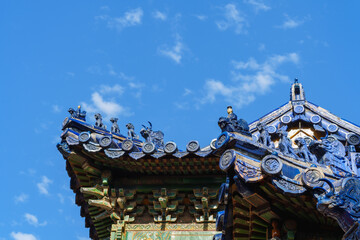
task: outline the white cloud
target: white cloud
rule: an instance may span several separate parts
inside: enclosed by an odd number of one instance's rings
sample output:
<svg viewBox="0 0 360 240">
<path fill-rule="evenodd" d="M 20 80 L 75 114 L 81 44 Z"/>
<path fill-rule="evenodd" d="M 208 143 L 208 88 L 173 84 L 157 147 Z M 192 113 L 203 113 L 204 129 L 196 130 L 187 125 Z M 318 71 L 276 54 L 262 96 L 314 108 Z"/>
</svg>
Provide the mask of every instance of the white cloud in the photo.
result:
<svg viewBox="0 0 360 240">
<path fill-rule="evenodd" d="M 41 194 L 48 195 L 49 193 L 48 189 L 50 184 L 54 182 L 45 176 L 43 176 L 42 179 L 42 181 L 38 183 L 37 184 L 38 189 Z"/>
<path fill-rule="evenodd" d="M 177 35 L 176 38 L 175 44 L 174 46 L 170 48 L 166 46 L 159 48 L 159 53 L 164 56 L 169 58 L 178 64 L 181 63 L 182 55 L 183 57 L 184 48 L 184 44 L 183 44 L 179 35 Z"/>
<path fill-rule="evenodd" d="M 39 223 L 38 218 L 34 215 L 27 213 L 24 216 L 26 221 L 31 225 L 36 226 L 34 227 L 43 226 L 47 225 L 47 223 L 45 220 L 43 223 Z"/>
<path fill-rule="evenodd" d="M 54 113 L 58 113 L 61 112 L 61 109 L 58 105 L 54 104 L 56 105 L 52 105 L 52 110 Z"/>
<path fill-rule="evenodd" d="M 98 91 L 93 92 L 91 96 L 91 103 L 82 102 L 81 104 L 84 109 L 88 114 L 99 113 L 104 113 L 106 118 L 121 115 L 126 116 L 130 116 L 132 113 L 128 111 L 128 109 L 119 104 L 115 101 L 114 97 L 118 97 L 122 95 L 124 91 L 124 87 L 116 84 L 112 86 L 105 85 L 101 85 Z M 132 85 L 132 82 L 128 83 Z"/>
<path fill-rule="evenodd" d="M 61 203 L 63 204 L 65 199 L 64 200 L 64 196 L 60 193 L 57 194 L 57 195 L 60 202 Z"/>
<path fill-rule="evenodd" d="M 110 93 L 115 93 L 119 95 L 122 95 L 124 91 L 124 88 L 121 86 L 117 84 L 113 85 L 115 86 L 101 85 L 99 91 L 99 92 L 103 94 Z"/>
<path fill-rule="evenodd" d="M 107 65 L 108 69 L 108 74 L 111 76 L 117 77 L 124 80 L 129 81 L 133 81 L 134 79 L 134 77 L 128 76 L 122 72 L 116 72 L 111 64 L 109 64 Z"/>
<path fill-rule="evenodd" d="M 94 92 L 92 95 L 92 101 L 95 107 L 106 114 L 107 115 L 116 115 L 120 114 L 124 112 L 124 108 L 120 105 L 115 102 L 109 101 L 104 100 L 101 94 L 97 92 Z"/>
<path fill-rule="evenodd" d="M 254 0 L 244 0 L 244 2 L 253 6 L 254 7 L 256 12 L 261 11 L 259 10 L 266 11 L 267 11 L 271 9 L 272 8 L 260 1 Z"/>
<path fill-rule="evenodd" d="M 245 62 L 239 62 L 233 61 L 232 82 L 231 84 L 225 84 L 219 80 L 211 79 L 207 80 L 204 86 L 204 96 L 199 100 L 200 104 L 211 103 L 215 102 L 219 96 L 220 97 L 229 103 L 239 108 L 252 102 L 256 99 L 256 96 L 268 92 L 275 83 L 279 82 L 288 82 L 290 81 L 288 76 L 277 73 L 277 69 L 281 65 L 285 63 L 299 64 L 299 56 L 295 53 L 290 53 L 285 55 L 275 55 L 269 58 L 263 63 L 258 63 L 255 59 L 251 58 Z"/>
<path fill-rule="evenodd" d="M 203 15 L 195 15 L 196 18 L 201 21 L 205 21 L 207 18 L 207 16 Z"/>
<path fill-rule="evenodd" d="M 27 194 L 21 193 L 20 195 L 16 196 L 15 197 L 15 203 L 21 203 L 27 201 L 29 197 Z"/>
<path fill-rule="evenodd" d="M 300 20 L 292 18 L 291 18 L 287 15 L 285 15 L 285 21 L 281 24 L 283 25 L 278 26 L 279 28 L 286 29 L 291 29 L 296 28 L 305 23 L 305 21 L 309 20 L 310 18 L 309 16 L 305 17 L 304 18 Z"/>
<path fill-rule="evenodd" d="M 97 16 L 94 18 L 97 20 L 107 21 L 107 24 L 109 28 L 114 28 L 120 31 L 124 28 L 139 25 L 142 23 L 143 11 L 141 8 L 137 8 L 128 11 L 124 13 L 125 14 L 121 17 L 111 17 L 107 15 L 103 15 Z"/>
<path fill-rule="evenodd" d="M 11 232 L 11 237 L 15 240 L 37 240 L 37 239 L 34 235 L 20 232 Z"/>
<path fill-rule="evenodd" d="M 246 34 L 247 32 L 245 28 L 247 26 L 247 22 L 244 15 L 238 11 L 238 10 L 234 4 L 228 4 L 222 9 L 224 10 L 224 14 L 225 20 L 217 21 L 216 24 L 218 28 L 222 31 L 224 31 L 228 29 L 233 27 L 235 29 L 235 33 L 238 34 Z"/>
<path fill-rule="evenodd" d="M 158 19 L 164 21 L 167 19 L 167 15 L 164 13 L 157 10 L 153 12 L 152 15 L 155 19 Z"/>
<path fill-rule="evenodd" d="M 189 95 L 193 93 L 192 90 L 185 88 L 184 91 L 183 96 L 185 96 Z"/>
</svg>

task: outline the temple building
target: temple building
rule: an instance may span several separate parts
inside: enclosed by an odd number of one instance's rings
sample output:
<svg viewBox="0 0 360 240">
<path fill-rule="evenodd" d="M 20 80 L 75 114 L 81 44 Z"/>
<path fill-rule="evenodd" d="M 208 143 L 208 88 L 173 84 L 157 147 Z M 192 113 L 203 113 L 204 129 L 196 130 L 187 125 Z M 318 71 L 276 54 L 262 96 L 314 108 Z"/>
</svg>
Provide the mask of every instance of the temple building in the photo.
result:
<svg viewBox="0 0 360 240">
<path fill-rule="evenodd" d="M 150 122 L 137 134 L 132 123 L 126 124 L 127 136 L 121 134 L 115 117 L 111 119 L 111 127 L 107 129 L 100 114 L 95 114 L 95 126 L 86 122 L 86 113 L 79 108 L 69 110 L 70 116 L 64 120 L 60 143 L 56 145 L 64 158 L 72 189 L 91 239 L 121 240 L 126 239 L 142 240 L 147 239 L 189 240 L 214 239 L 360 239 L 360 183 L 359 179 L 360 157 L 360 127 L 353 124 L 308 101 L 301 83 L 296 80 L 291 86 L 289 102 L 249 124 L 234 113 L 231 105 L 227 109 L 227 116 L 219 118 L 218 123 L 222 133 L 203 149 L 195 139 L 186 144 L 186 150 L 179 150 L 175 142 L 164 142 L 164 132 L 153 130 Z"/>
</svg>

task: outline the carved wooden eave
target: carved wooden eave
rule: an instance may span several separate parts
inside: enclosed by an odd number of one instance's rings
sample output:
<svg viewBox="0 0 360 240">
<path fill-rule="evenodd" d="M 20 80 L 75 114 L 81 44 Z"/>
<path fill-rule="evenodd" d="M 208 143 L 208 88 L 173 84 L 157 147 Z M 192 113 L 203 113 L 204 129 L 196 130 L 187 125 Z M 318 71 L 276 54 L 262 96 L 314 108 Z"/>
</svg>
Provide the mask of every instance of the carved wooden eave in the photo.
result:
<svg viewBox="0 0 360 240">
<path fill-rule="evenodd" d="M 179 150 L 174 142 L 165 143 L 164 149 L 156 149 L 146 148 L 146 144 L 152 147 L 149 143 L 127 137 L 87 123 L 83 117 L 76 115 L 64 119 L 61 141 L 57 146 L 66 161 L 66 169 L 70 178 L 70 187 L 76 195 L 76 204 L 81 207 L 81 216 L 85 218 L 85 226 L 90 228 L 90 238 L 95 239 L 123 239 L 125 233 L 148 229 L 155 233 L 162 230 L 173 231 L 180 231 L 184 229 L 191 231 L 204 231 L 203 236 L 216 234 L 215 225 L 216 212 L 221 208 L 216 199 L 219 187 L 224 180 L 224 173 L 219 169 L 217 151 L 211 144 L 201 149 L 197 141 L 190 141 L 185 151 Z"/>
<path fill-rule="evenodd" d="M 111 131 L 107 131 L 98 113 L 95 127 L 85 121 L 85 111 L 70 109 L 71 116 L 64 120 L 61 141 L 57 146 L 66 161 L 66 169 L 71 179 L 70 186 L 76 195 L 76 202 L 81 208 L 81 216 L 85 217 L 86 227 L 90 227 L 90 238 L 107 240 L 132 239 L 134 232 L 151 232 L 153 238 L 162 237 L 169 239 L 182 231 L 197 232 L 204 231 L 206 236 L 217 233 L 214 239 L 270 239 L 270 229 L 277 229 L 273 224 L 278 220 L 286 230 L 282 236 L 292 240 L 296 232 L 296 223 L 303 226 L 297 234 L 298 239 L 312 239 L 315 235 L 327 239 L 359 239 L 360 231 L 360 182 L 359 178 L 360 154 L 360 128 L 353 124 L 306 100 L 304 90 L 301 84 L 296 81 L 291 87 L 289 102 L 250 124 L 249 130 L 246 122 L 237 118 L 229 106 L 228 117 L 221 117 L 218 123 L 223 132 L 206 147 L 201 148 L 196 140 L 190 141 L 184 151 L 179 150 L 175 142 L 159 143 L 153 139 L 142 142 L 129 130 L 128 137 L 121 135 L 115 119 Z"/>
</svg>

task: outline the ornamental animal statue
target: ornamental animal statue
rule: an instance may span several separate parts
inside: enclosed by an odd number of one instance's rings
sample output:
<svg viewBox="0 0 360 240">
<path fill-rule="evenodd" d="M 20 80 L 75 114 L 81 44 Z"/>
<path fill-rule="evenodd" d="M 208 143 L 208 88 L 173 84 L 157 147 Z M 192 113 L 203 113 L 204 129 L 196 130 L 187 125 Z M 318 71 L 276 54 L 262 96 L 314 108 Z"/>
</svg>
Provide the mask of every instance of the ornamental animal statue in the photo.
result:
<svg viewBox="0 0 360 240">
<path fill-rule="evenodd" d="M 79 105 L 77 109 L 78 110 L 72 109 L 74 108 L 69 108 L 68 112 L 69 112 L 72 118 L 75 118 L 80 119 L 85 121 L 86 115 L 86 111 L 81 111 L 81 106 Z"/>
<path fill-rule="evenodd" d="M 320 164 L 329 165 L 327 166 L 332 165 L 337 167 L 348 172 L 351 172 L 350 164 L 348 159 L 345 157 L 346 151 L 345 153 L 345 148 L 341 142 L 334 137 L 330 142 L 330 138 L 324 138 L 320 141 L 315 141 L 309 146 L 311 151 L 318 157 Z"/>
<path fill-rule="evenodd" d="M 111 123 L 112 121 L 111 132 L 116 134 L 120 134 L 120 130 L 118 124 L 117 125 L 118 118 L 111 118 L 110 121 Z"/>
<path fill-rule="evenodd" d="M 96 127 L 106 129 L 106 127 L 102 122 L 102 115 L 99 113 L 98 113 L 94 115 L 95 117 L 95 121 L 96 119 L 95 125 Z"/>
<path fill-rule="evenodd" d="M 251 136 L 251 134 L 249 131 L 249 127 L 247 122 L 243 119 L 237 119 L 237 116 L 234 112 L 233 114 L 233 110 L 231 106 L 228 106 L 227 109 L 228 116 L 226 117 L 220 117 L 218 123 L 219 126 L 222 132 L 226 132 L 224 131 L 231 132 L 236 132 L 241 133 L 245 135 Z"/>
<path fill-rule="evenodd" d="M 153 131 L 152 128 L 152 123 L 148 121 L 149 125 L 149 127 L 142 125 L 143 127 L 140 131 L 141 136 L 148 142 L 152 142 L 158 150 L 159 149 L 163 149 L 164 147 L 164 133 L 160 131 Z"/>
<path fill-rule="evenodd" d="M 295 143 L 298 147 L 298 155 L 299 157 L 304 159 L 304 161 L 309 162 L 317 163 L 317 159 L 315 155 L 312 154 L 308 148 L 306 143 L 304 139 L 301 137 L 300 137 L 295 140 Z"/>
<path fill-rule="evenodd" d="M 345 178 L 333 183 L 329 180 L 325 178 L 319 179 L 319 181 L 324 182 L 328 185 L 328 190 L 323 187 L 315 187 L 314 189 L 315 193 L 319 192 L 322 194 L 314 194 L 317 199 L 317 208 L 323 215 L 328 216 L 338 221 L 339 225 L 345 233 L 343 239 L 349 240 L 352 239 L 359 239 L 360 235 L 359 227 L 355 228 L 353 226 L 359 222 L 360 212 L 360 182 L 358 178 L 349 177 L 351 178 Z M 336 183 L 337 188 L 333 187 Z"/>
<path fill-rule="evenodd" d="M 268 147 L 274 148 L 275 147 L 272 141 L 271 142 L 271 137 L 269 133 L 265 124 L 260 122 L 257 124 L 257 128 L 260 134 L 258 139 L 258 143 L 259 142 L 263 144 Z"/>
<path fill-rule="evenodd" d="M 279 138 L 280 136 L 279 145 L 279 150 L 284 154 L 292 157 L 297 158 L 296 152 L 295 151 L 292 146 L 291 140 L 287 137 L 288 134 L 286 130 L 282 129 L 281 128 L 278 132 Z"/>
<path fill-rule="evenodd" d="M 128 123 L 127 125 L 126 123 L 126 127 L 128 130 L 128 138 L 131 139 L 139 139 L 139 136 L 135 133 L 133 124 L 132 123 Z"/>
</svg>

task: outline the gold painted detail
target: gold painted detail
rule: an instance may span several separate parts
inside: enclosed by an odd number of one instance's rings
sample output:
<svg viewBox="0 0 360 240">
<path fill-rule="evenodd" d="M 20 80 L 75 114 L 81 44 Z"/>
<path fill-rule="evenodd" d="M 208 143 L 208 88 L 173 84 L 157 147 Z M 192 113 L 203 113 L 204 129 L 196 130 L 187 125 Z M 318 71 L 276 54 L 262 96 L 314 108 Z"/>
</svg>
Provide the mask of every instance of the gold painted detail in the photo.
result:
<svg viewBox="0 0 360 240">
<path fill-rule="evenodd" d="M 88 204 L 99 208 L 103 210 L 102 212 L 94 217 L 94 220 L 97 221 L 101 220 L 105 218 L 109 218 L 116 222 L 120 220 L 124 222 L 133 222 L 136 215 L 140 215 L 144 210 L 144 206 L 135 207 L 142 202 L 144 196 L 136 195 L 136 190 L 124 190 L 123 188 L 115 189 L 111 189 L 107 186 L 96 185 L 95 187 L 83 187 L 79 190 L 85 194 L 91 195 L 94 198 L 88 200 Z"/>
<path fill-rule="evenodd" d="M 202 223 L 203 222 L 216 222 L 216 217 L 215 215 L 219 206 L 217 201 L 216 199 L 218 194 L 217 190 L 208 189 L 207 187 L 203 187 L 202 189 L 195 189 L 193 190 L 193 194 L 189 195 L 190 200 L 193 204 L 195 206 L 189 208 L 190 213 L 194 215 L 196 222 Z"/>
<path fill-rule="evenodd" d="M 176 190 L 167 190 L 165 187 L 160 190 L 153 190 L 153 195 L 149 197 L 149 201 L 154 205 L 149 207 L 149 213 L 154 216 L 154 222 L 175 222 L 178 216 L 184 212 L 185 205 L 180 207 L 179 202 L 183 201 L 185 196 L 183 194 L 179 195 Z"/>
<path fill-rule="evenodd" d="M 165 224 L 161 223 L 152 223 L 148 224 L 127 224 L 125 227 L 125 231 L 215 231 L 216 229 L 215 223 L 205 223 L 201 224 L 197 223 L 186 224 L 166 223 Z"/>
</svg>

